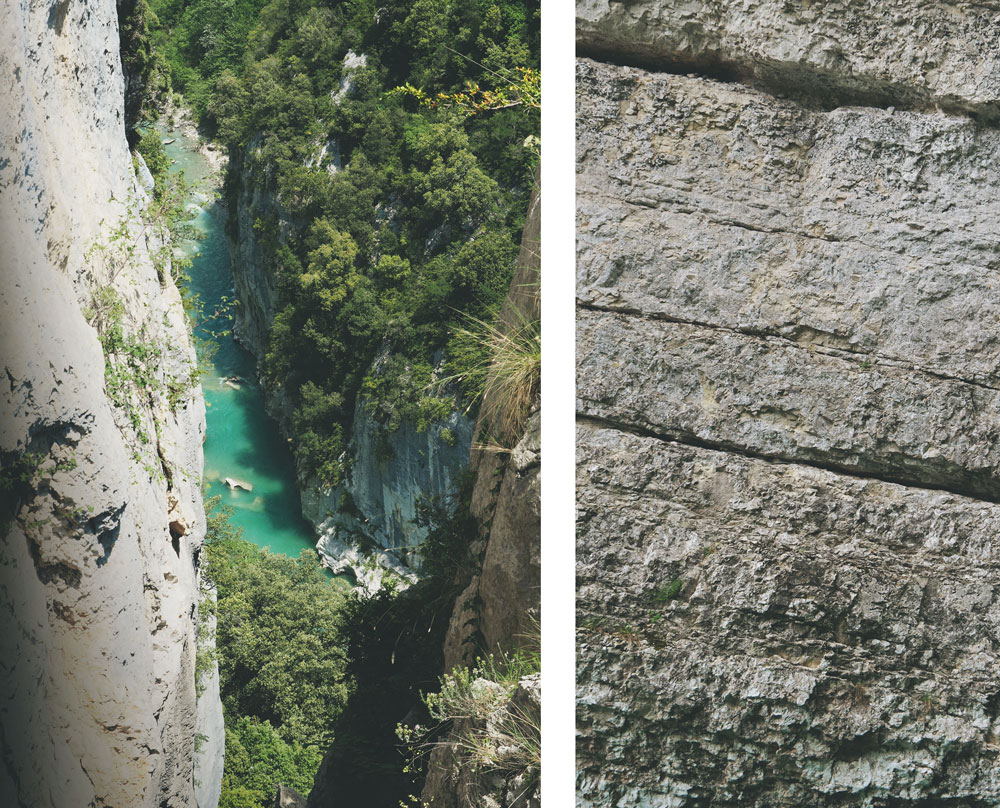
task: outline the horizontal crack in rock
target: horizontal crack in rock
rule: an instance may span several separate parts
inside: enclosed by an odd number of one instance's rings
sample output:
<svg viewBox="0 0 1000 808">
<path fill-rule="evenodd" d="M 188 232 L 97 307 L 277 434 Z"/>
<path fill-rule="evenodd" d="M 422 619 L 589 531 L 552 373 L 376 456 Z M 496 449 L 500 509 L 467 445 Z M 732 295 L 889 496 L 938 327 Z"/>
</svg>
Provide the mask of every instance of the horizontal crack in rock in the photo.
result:
<svg viewBox="0 0 1000 808">
<path fill-rule="evenodd" d="M 892 475 L 869 472 L 835 463 L 825 463 L 809 458 L 794 459 L 757 452 L 723 441 L 715 441 L 697 438 L 688 434 L 679 434 L 666 431 L 657 431 L 609 418 L 578 412 L 576 418 L 578 424 L 588 424 L 596 427 L 613 429 L 651 439 L 736 455 L 778 465 L 805 466 L 859 479 L 868 479 L 906 487 L 954 494 L 972 500 L 1000 505 L 1000 496 L 991 496 L 975 492 L 960 486 L 936 485 L 915 479 L 906 475 Z"/>
<path fill-rule="evenodd" d="M 830 111 L 842 107 L 865 107 L 929 113 L 938 112 L 969 118 L 992 128 L 1000 127 L 1000 103 L 970 104 L 954 98 L 942 97 L 911 86 L 882 81 L 871 77 L 856 77 L 824 71 L 812 65 L 755 59 L 748 55 L 742 60 L 717 54 L 702 54 L 695 58 L 682 54 L 662 52 L 642 43 L 630 43 L 628 50 L 578 38 L 576 50 L 577 58 L 659 73 L 696 77 L 726 83 L 743 85 L 813 111 Z"/>
<path fill-rule="evenodd" d="M 776 330 L 732 327 L 708 322 L 676 317 L 658 312 L 647 312 L 625 305 L 598 304 L 579 299 L 576 307 L 584 310 L 638 318 L 654 321 L 684 325 L 746 336 L 757 339 L 778 340 L 790 347 L 859 363 L 872 361 L 884 363 L 894 368 L 906 370 L 943 381 L 964 384 L 991 391 L 1000 391 L 1000 386 L 994 386 L 973 379 L 941 373 L 914 364 L 910 361 L 889 355 L 838 348 L 806 340 L 800 341 L 790 338 Z"/>
</svg>

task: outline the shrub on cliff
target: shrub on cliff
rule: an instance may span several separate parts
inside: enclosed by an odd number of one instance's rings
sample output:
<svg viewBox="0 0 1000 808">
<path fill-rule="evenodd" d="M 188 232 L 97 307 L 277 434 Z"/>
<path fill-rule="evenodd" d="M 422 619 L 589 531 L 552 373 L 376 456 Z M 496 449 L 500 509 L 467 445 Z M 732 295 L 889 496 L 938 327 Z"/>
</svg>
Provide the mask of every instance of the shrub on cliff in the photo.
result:
<svg viewBox="0 0 1000 808">
<path fill-rule="evenodd" d="M 155 182 L 154 195 L 158 199 L 163 195 L 166 183 L 170 160 L 162 143 L 160 135 L 157 130 L 150 128 L 142 132 L 136 145 L 136 151 L 141 155 Z"/>
</svg>

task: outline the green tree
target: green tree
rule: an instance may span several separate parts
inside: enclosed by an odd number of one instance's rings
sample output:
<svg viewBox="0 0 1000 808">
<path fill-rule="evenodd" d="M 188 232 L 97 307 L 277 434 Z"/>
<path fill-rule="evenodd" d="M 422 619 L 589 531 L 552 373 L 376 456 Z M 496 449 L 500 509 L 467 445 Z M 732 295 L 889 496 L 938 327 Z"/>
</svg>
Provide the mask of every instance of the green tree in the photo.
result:
<svg viewBox="0 0 1000 808">
<path fill-rule="evenodd" d="M 218 609 L 217 641 L 223 704 L 228 716 L 251 716 L 271 723 L 276 733 L 288 742 L 324 747 L 331 739 L 331 728 L 347 697 L 344 673 L 345 657 L 340 631 L 340 613 L 346 597 L 342 587 L 330 581 L 320 567 L 314 551 L 304 551 L 297 560 L 264 551 L 242 539 L 240 530 L 229 524 L 229 509 L 217 508 L 209 513 L 209 529 L 204 551 L 204 573 L 217 587 Z"/>
<path fill-rule="evenodd" d="M 141 155 L 155 182 L 154 197 L 160 199 L 164 193 L 170 161 L 157 130 L 150 128 L 142 132 L 136 146 L 136 151 Z"/>
<path fill-rule="evenodd" d="M 321 762 L 321 751 L 314 746 L 305 747 L 296 742 L 288 742 L 268 723 L 244 715 L 226 720 L 225 766 L 219 808 L 270 808 L 277 785 L 287 785 L 306 795 L 311 791 L 314 776 Z"/>
</svg>

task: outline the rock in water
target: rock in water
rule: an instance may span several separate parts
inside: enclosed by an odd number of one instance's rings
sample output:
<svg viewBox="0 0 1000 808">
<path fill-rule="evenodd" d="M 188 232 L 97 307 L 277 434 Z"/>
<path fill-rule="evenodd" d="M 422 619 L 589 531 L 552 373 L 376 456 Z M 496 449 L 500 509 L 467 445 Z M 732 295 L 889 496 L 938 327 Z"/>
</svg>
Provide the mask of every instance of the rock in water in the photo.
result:
<svg viewBox="0 0 1000 808">
<path fill-rule="evenodd" d="M 973 3 L 853 2 L 806 3 L 637 0 L 626 4 L 579 0 L 578 78 L 578 650 L 578 806 L 754 808 L 1000 806 L 996 642 L 1000 461 L 997 456 L 1000 326 L 996 249 L 1000 231 L 1000 156 L 997 12 Z"/>
</svg>

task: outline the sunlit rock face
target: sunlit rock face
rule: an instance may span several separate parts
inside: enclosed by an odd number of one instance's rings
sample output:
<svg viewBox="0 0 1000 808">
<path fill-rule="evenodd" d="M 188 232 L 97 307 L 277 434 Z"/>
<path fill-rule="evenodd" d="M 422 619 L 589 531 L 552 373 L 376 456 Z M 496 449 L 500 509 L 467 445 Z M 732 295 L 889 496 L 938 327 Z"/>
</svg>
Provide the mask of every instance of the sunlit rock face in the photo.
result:
<svg viewBox="0 0 1000 808">
<path fill-rule="evenodd" d="M 1000 236 L 996 72 L 989 67 L 1000 32 L 1000 7 L 939 3 L 579 2 L 578 8 L 578 375 L 578 805 L 741 807 L 999 805 L 997 663 L 1000 465 L 997 458 L 1000 332 L 996 290 Z"/>
<path fill-rule="evenodd" d="M 149 193 L 137 179 L 127 144 L 116 4 L 103 0 L 90 4 L 6 5 L 0 12 L 0 202 L 0 343 L 4 368 L 0 388 L 0 607 L 5 615 L 0 640 L 0 757 L 0 803 L 15 806 L 195 806 L 195 741 L 200 729 L 194 679 L 198 594 L 197 559 L 205 531 L 201 484 L 204 407 L 199 386 L 179 385 L 195 362 L 181 301 L 164 260 L 153 261 L 164 237 L 157 227 L 142 224 Z M 98 335 L 114 325 L 151 359 L 141 383 L 124 368 L 123 347 L 104 352 Z M 222 734 L 216 732 L 201 754 L 222 758 Z"/>
</svg>

